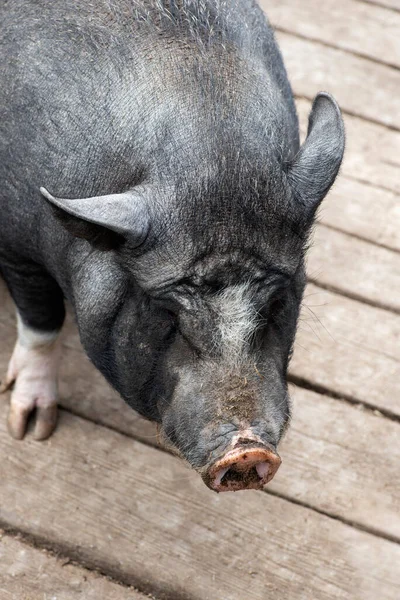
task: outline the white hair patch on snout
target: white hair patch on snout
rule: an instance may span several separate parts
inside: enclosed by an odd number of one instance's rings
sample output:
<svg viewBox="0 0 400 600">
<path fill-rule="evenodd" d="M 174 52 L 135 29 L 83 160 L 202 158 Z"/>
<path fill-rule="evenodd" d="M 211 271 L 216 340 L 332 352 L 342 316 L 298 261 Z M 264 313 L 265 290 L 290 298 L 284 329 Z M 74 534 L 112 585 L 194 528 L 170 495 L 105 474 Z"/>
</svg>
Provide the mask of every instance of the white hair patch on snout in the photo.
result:
<svg viewBox="0 0 400 600">
<path fill-rule="evenodd" d="M 247 354 L 250 340 L 257 327 L 257 312 L 253 302 L 252 302 L 249 284 L 241 284 L 239 285 L 231 286 L 214 298 L 213 303 L 213 308 L 217 314 L 218 324 L 218 329 L 215 339 L 215 343 L 219 348 L 225 360 L 233 364 L 241 362 Z"/>
</svg>

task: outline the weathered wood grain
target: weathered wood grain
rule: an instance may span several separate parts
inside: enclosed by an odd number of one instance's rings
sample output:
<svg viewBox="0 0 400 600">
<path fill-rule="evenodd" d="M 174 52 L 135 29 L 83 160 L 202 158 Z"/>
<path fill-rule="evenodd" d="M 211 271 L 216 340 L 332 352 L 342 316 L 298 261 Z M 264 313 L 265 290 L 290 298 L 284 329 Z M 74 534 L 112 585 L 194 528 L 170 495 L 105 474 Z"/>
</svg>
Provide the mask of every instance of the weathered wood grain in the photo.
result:
<svg viewBox="0 0 400 600">
<path fill-rule="evenodd" d="M 120 586 L 97 574 L 70 564 L 62 559 L 58 559 L 44 551 L 33 548 L 18 540 L 3 534 L 0 530 L 0 600 L 149 600 L 148 596 L 143 595 L 130 588 Z"/>
<path fill-rule="evenodd" d="M 400 460 L 400 425 L 344 403 L 299 388 L 293 390 L 294 404 L 294 414 L 292 426 L 281 448 L 284 463 L 277 478 L 270 487 L 289 498 L 297 500 L 333 515 L 356 523 L 386 536 L 400 536 L 400 488 L 395 484 Z M 65 339 L 61 375 L 61 404 L 75 413 L 95 422 L 106 425 L 153 446 L 158 445 L 155 425 L 142 419 L 119 398 L 85 357 L 78 341 L 76 330 L 69 322 Z M 1 326 L 0 332 L 6 333 L 5 351 L 0 351 L 0 368 L 4 369 L 13 342 L 14 332 L 10 322 L 7 327 Z M 304 347 L 305 359 L 309 359 L 307 351 Z M 296 352 L 302 353 L 304 348 L 298 348 Z"/>
<path fill-rule="evenodd" d="M 280 450 L 286 461 L 278 479 L 270 486 L 289 498 L 294 498 L 333 515 L 353 521 L 387 536 L 400 536 L 400 488 L 395 484 L 400 460 L 400 425 L 341 402 L 324 397 L 307 390 L 298 388 L 292 390 L 294 401 L 294 415 L 291 429 Z M 103 382 L 103 378 L 77 350 L 66 349 L 62 381 L 62 405 L 85 417 L 110 426 L 151 445 L 158 446 L 158 441 L 155 426 L 141 418 L 133 411 Z"/>
<path fill-rule="evenodd" d="M 337 47 L 347 51 L 362 55 L 384 63 L 400 66 L 400 45 L 399 41 L 400 21 L 400 14 L 389 12 L 385 9 L 378 6 L 368 5 L 352 0 L 325 0 L 321 3 L 317 0 L 261 0 L 260 4 L 267 14 L 274 27 Z"/>
<path fill-rule="evenodd" d="M 316 509 L 358 524 L 383 535 L 400 539 L 400 488 L 398 481 L 400 458 L 400 425 L 372 413 L 303 389 L 290 388 L 294 406 L 291 426 L 280 450 L 283 460 L 282 466 L 277 476 L 270 485 L 270 490 L 275 490 L 286 497 L 298 500 Z"/>
<path fill-rule="evenodd" d="M 345 177 L 340 176 L 324 201 L 320 210 L 319 217 L 322 223 L 336 228 L 348 234 L 359 236 L 372 243 L 380 244 L 398 252 L 400 251 L 400 197 L 389 191 L 373 187 Z"/>
<path fill-rule="evenodd" d="M 390 127 L 399 128 L 399 114 L 398 91 L 400 87 L 400 70 L 372 62 L 367 59 L 353 55 L 341 50 L 324 46 L 311 41 L 299 38 L 289 34 L 277 32 L 277 38 L 281 48 L 285 63 L 295 94 L 311 100 L 320 89 L 327 89 L 335 96 L 342 109 L 347 112 Z"/>
<path fill-rule="evenodd" d="M 336 231 L 320 225 L 315 230 L 313 237 L 313 243 L 307 258 L 309 278 L 323 285 L 360 300 L 367 301 L 384 308 L 400 312 L 400 253 L 384 248 L 378 247 L 372 243 L 356 239 L 349 234 Z M 400 242 L 400 229 L 394 239 Z"/>
<path fill-rule="evenodd" d="M 284 462 L 278 476 L 270 487 L 289 498 L 298 500 L 332 515 L 352 521 L 386 536 L 397 536 L 400 540 L 400 489 L 397 484 L 398 466 L 400 462 L 400 425 L 339 401 L 330 399 L 300 388 L 292 389 L 294 412 L 291 428 L 281 447 L 281 452 Z M 157 446 L 158 442 L 155 425 L 142 419 L 123 402 L 103 381 L 101 376 L 77 350 L 67 349 L 64 356 L 62 384 L 62 405 L 85 417 L 110 426 L 150 445 Z"/>
<path fill-rule="evenodd" d="M 400 194 L 400 133 L 389 129 L 381 125 L 368 122 L 360 118 L 344 114 L 346 133 L 346 148 L 341 173 L 346 176 L 364 182 L 369 185 L 379 186 Z M 297 99 L 297 106 L 299 113 L 301 128 L 304 137 L 307 130 L 308 115 L 311 108 L 311 102 L 303 99 Z M 334 91 L 333 87 L 328 90 Z"/>
<path fill-rule="evenodd" d="M 321 289 L 310 284 L 307 289 L 298 332 L 296 339 L 294 356 L 290 368 L 291 374 L 316 386 L 370 405 L 399 416 L 400 412 L 400 322 L 398 315 L 367 305 Z"/>
<path fill-rule="evenodd" d="M 299 388 L 292 391 L 295 403 L 292 427 L 282 447 L 282 454 L 286 456 L 281 475 L 270 487 L 289 497 L 300 500 L 316 508 L 355 522 L 389 536 L 400 536 L 400 489 L 395 482 L 400 460 L 400 425 L 338 401 Z M 85 417 L 105 424 L 152 445 L 158 445 L 155 426 L 140 418 L 124 404 L 118 396 L 104 383 L 101 375 L 78 352 L 77 336 L 71 329 L 66 342 L 73 347 L 66 350 L 61 390 L 63 395 L 62 404 Z M 357 340 L 348 338 L 347 324 L 354 319 L 360 304 L 343 299 L 348 321 L 339 321 L 337 331 L 333 328 L 338 312 L 344 305 L 335 306 L 333 321 L 327 323 L 324 316 L 328 311 L 312 308 L 321 316 L 322 326 L 306 312 L 292 368 L 293 374 L 304 373 L 303 361 L 311 365 L 310 380 L 320 385 L 322 369 L 335 380 L 340 380 L 340 390 L 345 389 L 355 370 L 359 373 L 357 381 L 349 391 L 357 390 L 360 380 L 371 365 L 369 347 L 358 358 L 350 344 Z M 376 341 L 376 351 L 396 352 L 398 378 L 394 372 L 390 381 L 376 382 L 375 395 L 383 400 L 377 404 L 382 408 L 390 408 L 400 414 L 397 399 L 400 393 L 400 323 L 397 317 L 398 336 L 383 348 L 381 340 Z M 337 302 L 337 297 L 310 286 L 306 300 L 310 304 Z M 336 347 L 337 354 L 332 362 L 329 354 L 332 342 Z M 371 383 L 367 380 L 364 386 L 365 400 L 369 402 L 374 399 L 365 391 Z M 392 361 L 388 360 L 383 375 L 392 367 Z M 343 363 L 348 366 L 341 381 Z M 391 323 L 382 332 L 385 338 Z M 361 331 L 361 336 L 368 337 L 367 331 Z M 313 297 L 316 291 L 322 298 Z M 307 341 L 302 334 L 308 331 Z M 322 359 L 311 369 L 322 354 Z M 327 359 L 324 364 L 325 351 Z"/>
<path fill-rule="evenodd" d="M 96 566 L 143 590 L 153 591 L 162 598 L 177 600 L 207 600 L 211 598 L 264 600 L 271 595 L 277 600 L 289 598 L 329 600 L 333 599 L 372 600 L 378 596 L 390 600 L 397 600 L 400 590 L 400 571 L 392 567 L 400 562 L 400 549 L 398 545 L 360 531 L 281 499 L 259 492 L 216 495 L 207 490 L 196 473 L 187 469 L 179 460 L 87 421 L 64 413 L 61 417 L 61 425 L 50 443 L 40 444 L 28 441 L 23 444 L 11 440 L 5 430 L 4 423 L 0 422 L 0 444 L 4 458 L 0 464 L 0 520 L 64 548 L 86 564 Z"/>
</svg>

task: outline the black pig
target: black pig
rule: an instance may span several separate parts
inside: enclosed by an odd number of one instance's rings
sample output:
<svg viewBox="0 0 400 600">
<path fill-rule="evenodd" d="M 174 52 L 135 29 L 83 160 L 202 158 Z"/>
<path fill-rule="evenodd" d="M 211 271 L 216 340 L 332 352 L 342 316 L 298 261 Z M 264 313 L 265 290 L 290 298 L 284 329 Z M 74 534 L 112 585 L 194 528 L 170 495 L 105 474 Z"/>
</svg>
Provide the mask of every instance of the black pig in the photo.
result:
<svg viewBox="0 0 400 600">
<path fill-rule="evenodd" d="M 255 0 L 99 0 L 94 4 L 81 0 L 3 0 L 1 7 L 0 124 L 1 217 L 0 269 L 17 307 L 18 338 L 3 387 L 14 385 L 8 422 L 11 435 L 21 440 L 30 414 L 36 408 L 35 438 L 46 439 L 56 423 L 58 335 L 64 321 L 64 297 L 73 305 L 83 346 L 95 365 L 132 408 L 159 425 L 166 440 L 201 474 L 207 486 L 217 491 L 260 488 L 272 478 L 281 462 L 276 450 L 290 416 L 286 376 L 305 282 L 304 253 L 317 208 L 335 179 L 342 160 L 344 141 L 343 121 L 336 102 L 326 93 L 318 94 L 311 110 L 307 139 L 301 148 L 292 92 L 273 33 Z"/>
</svg>

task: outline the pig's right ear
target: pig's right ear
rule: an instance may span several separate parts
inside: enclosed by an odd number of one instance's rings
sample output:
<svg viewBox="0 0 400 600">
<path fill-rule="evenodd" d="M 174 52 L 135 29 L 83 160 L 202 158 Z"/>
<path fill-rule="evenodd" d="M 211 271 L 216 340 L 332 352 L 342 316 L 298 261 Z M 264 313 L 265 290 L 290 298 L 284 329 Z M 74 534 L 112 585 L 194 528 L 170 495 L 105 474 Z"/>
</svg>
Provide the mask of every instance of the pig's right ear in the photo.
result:
<svg viewBox="0 0 400 600">
<path fill-rule="evenodd" d="M 57 216 L 68 231 L 77 237 L 86 239 L 101 249 L 110 249 L 123 237 L 138 246 L 143 242 L 149 232 L 149 218 L 144 195 L 134 191 L 130 191 L 123 193 L 79 199 L 69 199 L 53 197 L 43 186 L 40 190 L 42 194 L 56 209 Z"/>
<path fill-rule="evenodd" d="M 307 215 L 311 218 L 334 182 L 340 167 L 344 153 L 345 139 L 344 125 L 340 110 L 334 98 L 329 93 L 321 92 L 315 98 L 309 118 L 307 137 L 294 160 L 287 170 L 288 180 L 296 200 L 303 205 Z"/>
</svg>

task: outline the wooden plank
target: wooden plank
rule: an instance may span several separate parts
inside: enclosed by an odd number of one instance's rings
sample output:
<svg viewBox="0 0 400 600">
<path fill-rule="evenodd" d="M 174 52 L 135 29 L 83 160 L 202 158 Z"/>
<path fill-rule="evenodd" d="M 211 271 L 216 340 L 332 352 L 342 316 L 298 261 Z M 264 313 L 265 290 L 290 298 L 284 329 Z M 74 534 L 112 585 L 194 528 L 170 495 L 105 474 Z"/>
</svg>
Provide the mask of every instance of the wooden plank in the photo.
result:
<svg viewBox="0 0 400 600">
<path fill-rule="evenodd" d="M 400 453 L 400 425 L 339 401 L 329 399 L 304 389 L 292 387 L 291 391 L 294 399 L 294 412 L 291 427 L 280 449 L 284 462 L 277 478 L 270 487 L 286 497 L 303 502 L 317 509 L 356 523 L 387 536 L 400 536 L 400 488 L 396 485 Z M 158 446 L 158 441 L 155 425 L 142 419 L 133 411 L 106 385 L 101 385 L 103 379 L 79 352 L 68 348 L 64 355 L 62 386 L 62 405 L 87 418 L 104 424 L 153 446 Z"/>
<path fill-rule="evenodd" d="M 376 243 L 398 252 L 400 251 L 400 197 L 389 191 L 370 186 L 348 178 L 340 176 L 323 203 L 319 213 L 319 218 L 322 223 L 336 228 L 346 233 L 359 236 L 372 243 Z"/>
<path fill-rule="evenodd" d="M 12 526 L 66 548 L 85 563 L 117 576 L 143 590 L 152 590 L 162 598 L 174 600 L 203 600 L 220 597 L 226 600 L 241 600 L 245 597 L 260 600 L 272 596 L 277 600 L 289 598 L 329 600 L 370 600 L 380 597 L 390 600 L 397 600 L 400 592 L 400 572 L 392 566 L 400 563 L 400 546 L 281 499 L 259 492 L 216 495 L 207 490 L 196 473 L 187 469 L 181 461 L 119 434 L 64 412 L 61 417 L 61 426 L 49 443 L 39 444 L 28 440 L 22 444 L 11 439 L 0 422 L 0 443 L 4 457 L 0 464 L 0 519 Z"/>
<path fill-rule="evenodd" d="M 400 536 L 400 489 L 394 487 L 400 456 L 400 425 L 349 405 L 299 388 L 293 391 L 295 403 L 292 426 L 281 448 L 284 464 L 270 488 L 284 495 L 387 536 Z M 92 421 L 104 424 L 153 446 L 158 445 L 155 425 L 142 419 L 123 402 L 109 387 L 83 354 L 74 328 L 69 325 L 64 347 L 61 375 L 61 405 Z M 0 353 L 0 369 L 5 364 L 13 343 L 14 333 L 10 323 L 5 338 L 7 351 Z M 305 361 L 310 355 L 304 347 Z M 304 350 L 300 346 L 296 351 L 296 355 Z M 328 369 L 335 368 L 329 360 Z M 343 348 L 338 347 L 339 354 L 343 354 Z M 347 361 L 352 362 L 348 354 Z"/>
<path fill-rule="evenodd" d="M 398 93 L 400 86 L 400 71 L 381 64 L 374 63 L 364 58 L 352 55 L 341 50 L 324 46 L 289 34 L 277 32 L 277 37 L 295 94 L 311 100 L 320 89 L 327 89 L 334 95 L 344 111 L 393 128 L 400 128 Z"/>
<path fill-rule="evenodd" d="M 370 185 L 383 187 L 400 194 L 400 133 L 389 129 L 377 124 L 368 122 L 356 117 L 344 115 L 346 134 L 346 151 L 341 171 L 343 175 L 366 183 Z M 297 106 L 299 113 L 301 128 L 304 137 L 307 130 L 308 115 L 311 108 L 311 102 L 301 99 L 297 99 Z"/>
<path fill-rule="evenodd" d="M 352 0 L 325 0 L 321 3 L 317 0 L 261 0 L 260 5 L 266 12 L 273 26 L 279 30 L 283 30 L 351 52 L 385 63 L 400 67 L 400 46 L 399 42 L 400 22 L 400 14 L 390 12 L 378 6 L 368 5 Z"/>
<path fill-rule="evenodd" d="M 400 257 L 398 252 L 377 246 L 372 243 L 357 239 L 348 234 L 333 230 L 320 225 L 314 230 L 313 243 L 308 256 L 308 274 L 311 280 L 360 300 L 367 300 L 377 306 L 400 312 Z M 400 243 L 400 229 L 395 236 Z"/>
<path fill-rule="evenodd" d="M 144 600 L 149 597 L 143 595 L 130 588 L 124 587 L 110 581 L 106 578 L 82 568 L 67 563 L 65 559 L 58 559 L 46 552 L 31 547 L 12 537 L 5 535 L 0 532 L 0 600 Z"/>
<path fill-rule="evenodd" d="M 305 299 L 295 345 L 295 350 L 290 370 L 292 375 L 315 386 L 369 405 L 400 417 L 400 406 L 398 400 L 400 396 L 400 316 L 384 310 L 369 306 L 322 289 L 310 284 L 306 291 Z"/>
<path fill-rule="evenodd" d="M 291 394 L 294 404 L 293 420 L 287 435 L 280 448 L 280 453 L 283 459 L 282 467 L 269 487 L 287 497 L 387 536 L 393 536 L 400 540 L 400 488 L 398 484 L 398 473 L 400 461 L 400 424 L 340 401 L 331 399 L 301 388 L 291 387 Z"/>
<path fill-rule="evenodd" d="M 400 490 L 394 491 L 393 484 L 400 460 L 400 427 L 397 423 L 380 418 L 338 401 L 299 388 L 292 391 L 295 401 L 294 415 L 291 429 L 282 447 L 282 454 L 285 458 L 285 467 L 276 482 L 278 491 L 288 497 L 300 500 L 316 508 L 355 522 L 390 536 L 400 536 Z M 101 376 L 78 351 L 68 348 L 64 356 L 62 384 L 62 405 L 85 417 L 110 426 L 151 445 L 157 446 L 158 442 L 155 425 L 142 419 L 123 402 L 104 382 Z M 358 499 L 349 504 L 349 498 Z M 306 449 L 305 440 L 310 442 Z M 375 439 L 374 446 L 369 442 Z"/>
</svg>

